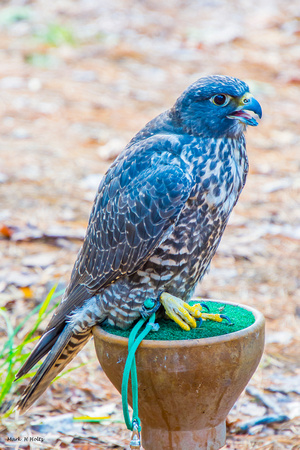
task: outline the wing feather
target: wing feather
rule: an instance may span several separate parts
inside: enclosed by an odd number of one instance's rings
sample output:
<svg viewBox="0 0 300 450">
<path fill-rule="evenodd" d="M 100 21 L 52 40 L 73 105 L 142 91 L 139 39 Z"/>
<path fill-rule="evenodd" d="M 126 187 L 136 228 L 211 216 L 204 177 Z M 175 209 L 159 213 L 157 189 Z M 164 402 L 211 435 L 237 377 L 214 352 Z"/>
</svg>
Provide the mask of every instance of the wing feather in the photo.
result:
<svg viewBox="0 0 300 450">
<path fill-rule="evenodd" d="M 114 164 L 103 179 L 96 197 L 83 246 L 76 260 L 70 283 L 65 294 L 64 299 L 48 325 L 47 329 L 57 326 L 76 308 L 82 305 L 86 299 L 96 294 L 109 283 L 125 274 L 131 274 L 137 271 L 153 253 L 159 244 L 168 236 L 189 196 L 192 188 L 192 181 L 187 172 L 177 164 L 161 163 L 159 155 L 152 152 L 151 158 L 142 160 L 141 156 L 133 155 L 131 159 L 127 157 L 120 160 L 119 164 Z M 77 295 L 81 291 L 82 295 L 81 302 Z M 80 285 L 84 290 L 79 289 Z"/>
</svg>

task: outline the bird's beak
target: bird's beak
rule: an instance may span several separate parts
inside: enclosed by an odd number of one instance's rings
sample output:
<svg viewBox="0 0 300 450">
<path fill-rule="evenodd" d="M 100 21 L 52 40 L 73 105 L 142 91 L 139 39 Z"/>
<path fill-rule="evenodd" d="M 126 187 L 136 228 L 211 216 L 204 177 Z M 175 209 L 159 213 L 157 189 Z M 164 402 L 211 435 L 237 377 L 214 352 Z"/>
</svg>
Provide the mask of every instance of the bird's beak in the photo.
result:
<svg viewBox="0 0 300 450">
<path fill-rule="evenodd" d="M 262 116 L 262 109 L 258 101 L 248 92 L 241 97 L 237 98 L 237 107 L 235 111 L 226 117 L 233 119 L 237 119 L 247 125 L 253 126 L 257 126 L 258 122 L 246 111 L 251 111 L 257 115 L 260 119 Z"/>
</svg>

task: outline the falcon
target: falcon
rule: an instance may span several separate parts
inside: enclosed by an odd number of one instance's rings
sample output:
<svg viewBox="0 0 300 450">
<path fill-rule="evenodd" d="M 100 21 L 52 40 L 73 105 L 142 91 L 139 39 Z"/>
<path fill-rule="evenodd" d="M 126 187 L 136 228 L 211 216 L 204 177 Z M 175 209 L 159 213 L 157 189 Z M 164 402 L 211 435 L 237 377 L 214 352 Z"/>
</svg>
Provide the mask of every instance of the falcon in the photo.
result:
<svg viewBox="0 0 300 450">
<path fill-rule="evenodd" d="M 196 284 L 206 272 L 215 253 L 231 213 L 245 184 L 248 168 L 244 133 L 248 125 L 255 127 L 258 123 L 252 115 L 262 116 L 261 106 L 251 94 L 246 83 L 236 78 L 225 76 L 209 76 L 200 79 L 187 88 L 171 108 L 149 122 L 130 142 L 110 167 L 101 181 L 92 209 L 85 238 L 75 263 L 69 283 L 61 302 L 34 350 L 16 376 L 17 379 L 27 373 L 42 357 L 47 356 L 16 405 L 23 414 L 90 339 L 93 326 L 104 322 L 125 329 L 147 312 L 143 305 L 146 299 L 152 299 L 155 305 L 153 310 L 164 309 L 166 314 L 185 330 L 196 327 L 196 319 L 201 318 L 222 321 L 222 316 L 214 316 L 204 312 L 201 303 L 191 306 L 187 303 L 192 297 Z"/>
</svg>

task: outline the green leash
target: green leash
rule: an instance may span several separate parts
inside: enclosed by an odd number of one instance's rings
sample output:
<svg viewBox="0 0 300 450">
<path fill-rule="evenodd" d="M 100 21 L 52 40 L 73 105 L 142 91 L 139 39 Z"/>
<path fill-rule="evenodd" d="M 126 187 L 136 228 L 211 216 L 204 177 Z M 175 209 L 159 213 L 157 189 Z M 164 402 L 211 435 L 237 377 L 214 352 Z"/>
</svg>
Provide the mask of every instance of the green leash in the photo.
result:
<svg viewBox="0 0 300 450">
<path fill-rule="evenodd" d="M 137 348 L 150 331 L 156 328 L 155 319 L 155 312 L 151 314 L 150 318 L 141 318 L 131 331 L 128 343 L 128 355 L 123 374 L 121 394 L 122 394 L 122 400 L 123 414 L 126 425 L 129 430 L 133 431 L 132 441 L 131 442 L 132 448 L 139 448 L 139 433 L 141 430 L 140 420 L 138 416 L 138 385 L 135 355 Z M 128 407 L 128 387 L 130 372 L 131 374 L 132 400 L 133 413 L 131 420 Z M 144 305 L 146 309 L 153 309 L 154 303 L 151 299 L 145 301 Z M 144 324 L 146 324 L 144 329 L 138 334 Z"/>
</svg>

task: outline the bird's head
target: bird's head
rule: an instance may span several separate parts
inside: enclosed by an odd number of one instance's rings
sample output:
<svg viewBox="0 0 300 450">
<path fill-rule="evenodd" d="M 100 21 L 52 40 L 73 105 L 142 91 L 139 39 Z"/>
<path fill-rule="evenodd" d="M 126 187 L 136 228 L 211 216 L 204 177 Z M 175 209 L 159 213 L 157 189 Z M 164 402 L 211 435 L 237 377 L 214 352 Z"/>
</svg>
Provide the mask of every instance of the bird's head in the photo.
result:
<svg viewBox="0 0 300 450">
<path fill-rule="evenodd" d="M 254 126 L 259 124 L 249 112 L 251 111 L 261 118 L 262 114 L 261 106 L 249 91 L 248 85 L 244 82 L 236 78 L 218 75 L 201 78 L 186 89 L 183 93 L 177 100 L 171 111 L 176 121 L 187 133 L 200 136 L 212 138 L 230 137 L 234 138 L 240 136 L 245 130 L 247 125 Z"/>
</svg>

